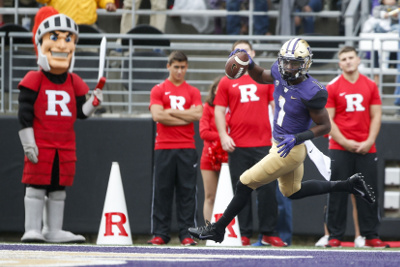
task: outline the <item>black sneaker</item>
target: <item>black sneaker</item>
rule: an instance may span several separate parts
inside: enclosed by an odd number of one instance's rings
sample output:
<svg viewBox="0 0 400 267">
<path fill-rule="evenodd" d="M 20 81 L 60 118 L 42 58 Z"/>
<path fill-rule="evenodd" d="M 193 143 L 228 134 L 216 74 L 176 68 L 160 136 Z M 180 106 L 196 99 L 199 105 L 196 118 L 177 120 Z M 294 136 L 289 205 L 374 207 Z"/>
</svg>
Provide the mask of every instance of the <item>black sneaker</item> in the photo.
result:
<svg viewBox="0 0 400 267">
<path fill-rule="evenodd" d="M 375 196 L 373 190 L 372 192 L 372 187 L 366 184 L 361 173 L 357 173 L 348 178 L 348 181 L 352 188 L 352 193 L 356 196 L 362 197 L 365 200 L 372 205 L 375 201 Z"/>
<path fill-rule="evenodd" d="M 188 232 L 193 236 L 201 240 L 212 240 L 216 242 L 220 243 L 224 240 L 225 230 L 225 228 L 222 233 L 218 231 L 215 226 L 215 222 L 211 224 L 209 221 L 206 221 L 206 226 L 190 228 L 189 227 Z"/>
</svg>

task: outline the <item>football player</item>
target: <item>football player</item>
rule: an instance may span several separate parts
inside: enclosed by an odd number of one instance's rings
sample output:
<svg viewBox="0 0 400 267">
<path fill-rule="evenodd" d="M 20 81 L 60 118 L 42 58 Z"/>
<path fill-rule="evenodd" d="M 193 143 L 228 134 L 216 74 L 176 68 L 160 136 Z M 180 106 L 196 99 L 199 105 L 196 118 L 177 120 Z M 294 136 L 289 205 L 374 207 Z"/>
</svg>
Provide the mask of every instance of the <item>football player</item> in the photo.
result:
<svg viewBox="0 0 400 267">
<path fill-rule="evenodd" d="M 304 170 L 303 163 L 307 154 L 304 141 L 330 133 L 331 126 L 329 116 L 325 106 L 328 96 L 326 88 L 307 73 L 312 63 L 312 52 L 310 47 L 304 39 L 294 38 L 286 42 L 281 48 L 278 55 L 278 59 L 272 66 L 270 70 L 266 70 L 254 63 L 250 56 L 249 74 L 257 83 L 274 83 L 275 87 L 274 96 L 275 105 L 273 134 L 273 143 L 269 154 L 241 175 L 236 187 L 235 195 L 222 216 L 217 222 L 212 224 L 207 221 L 206 226 L 189 228 L 189 232 L 196 238 L 213 240 L 217 242 L 223 241 L 226 228 L 234 217 L 240 212 L 250 197 L 254 189 L 278 179 L 279 188 L 283 195 L 292 199 L 297 199 L 305 197 L 333 192 L 345 192 L 355 194 L 370 203 L 375 203 L 375 197 L 373 192 L 363 179 L 362 174 L 357 173 L 343 181 L 331 181 L 311 180 L 302 182 Z M 314 126 L 310 128 L 312 121 Z"/>
<path fill-rule="evenodd" d="M 25 155 L 22 183 L 26 186 L 24 201 L 25 209 L 25 232 L 21 239 L 24 242 L 51 242 L 55 243 L 68 242 L 85 242 L 85 237 L 62 230 L 64 207 L 66 195 L 65 187 L 72 185 L 75 173 L 76 151 L 74 124 L 76 118 L 84 119 L 88 117 L 95 111 L 95 107 L 92 103 L 95 94 L 101 103 L 103 94 L 100 89 L 94 90 L 94 94 L 86 101 L 86 95 L 89 89 L 86 83 L 77 75 L 72 73 L 75 47 L 78 39 L 78 27 L 72 19 L 57 12 L 53 7 L 42 7 L 36 15 L 33 31 L 33 39 L 38 58 L 39 71 L 29 71 L 18 85 L 20 91 L 18 116 L 21 127 L 19 134 Z"/>
</svg>

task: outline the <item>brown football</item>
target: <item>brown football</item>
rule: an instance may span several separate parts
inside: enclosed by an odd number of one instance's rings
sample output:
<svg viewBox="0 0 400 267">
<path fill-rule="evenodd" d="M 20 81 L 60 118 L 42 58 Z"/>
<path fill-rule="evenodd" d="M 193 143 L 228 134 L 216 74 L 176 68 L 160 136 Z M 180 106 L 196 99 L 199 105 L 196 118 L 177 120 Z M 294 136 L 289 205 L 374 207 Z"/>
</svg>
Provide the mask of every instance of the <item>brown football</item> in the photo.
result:
<svg viewBox="0 0 400 267">
<path fill-rule="evenodd" d="M 249 59 L 247 53 L 245 52 L 237 52 L 237 53 L 231 56 L 227 61 L 225 67 L 225 72 L 226 76 L 230 79 L 235 79 L 239 78 L 244 74 L 245 74 L 248 68 L 249 63 Z"/>
</svg>

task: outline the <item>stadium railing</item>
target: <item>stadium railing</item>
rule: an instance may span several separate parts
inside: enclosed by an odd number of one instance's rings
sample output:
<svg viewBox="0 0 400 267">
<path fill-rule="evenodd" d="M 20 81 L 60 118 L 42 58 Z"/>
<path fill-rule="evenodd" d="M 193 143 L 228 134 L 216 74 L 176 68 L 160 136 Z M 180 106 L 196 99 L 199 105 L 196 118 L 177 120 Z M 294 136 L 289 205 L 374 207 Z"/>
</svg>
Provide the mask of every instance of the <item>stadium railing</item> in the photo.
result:
<svg viewBox="0 0 400 267">
<path fill-rule="evenodd" d="M 166 34 L 160 35 L 144 34 L 104 34 L 107 38 L 107 51 L 105 73 L 107 81 L 104 91 L 104 101 L 102 105 L 105 109 L 106 114 L 118 114 L 118 116 L 149 114 L 148 108 L 150 89 L 144 90 L 137 90 L 124 84 L 145 83 L 155 83 L 132 75 L 122 75 L 139 70 L 143 73 L 165 72 L 165 67 L 149 68 L 137 68 L 123 63 L 128 60 L 132 60 L 131 53 L 141 51 L 156 51 L 167 56 L 172 50 L 183 50 L 189 57 L 189 68 L 186 76 L 187 82 L 199 88 L 204 98 L 207 94 L 208 88 L 216 76 L 224 74 L 224 66 L 231 49 L 232 43 L 237 40 L 239 36 L 193 35 Z M 394 114 L 400 107 L 392 105 L 394 100 L 397 96 L 393 94 L 396 85 L 395 80 L 397 73 L 396 67 L 397 61 L 381 57 L 378 69 L 370 68 L 373 64 L 373 57 L 367 57 L 367 52 L 371 55 L 374 51 L 373 43 L 389 40 L 381 38 L 377 40 L 372 37 L 307 36 L 307 40 L 312 48 L 314 56 L 310 74 L 319 80 L 323 85 L 327 85 L 330 81 L 340 73 L 337 62 L 337 51 L 348 42 L 353 42 L 357 44 L 370 42 L 369 51 L 365 49 L 359 51 L 362 58 L 363 73 L 372 78 L 374 74 L 378 73 L 380 77 L 379 89 L 383 100 L 384 114 Z M 21 50 L 33 52 L 33 45 L 21 44 L 14 44 L 12 50 L 12 57 L 8 63 L 4 61 L 4 53 L 8 50 L 1 41 L 1 89 L 0 100 L 2 113 L 16 113 L 18 106 L 18 90 L 15 85 L 22 78 L 14 74 L 29 70 L 33 68 L 20 63 L 23 56 L 14 52 Z M 257 54 L 255 61 L 267 69 L 276 59 L 281 43 L 291 38 L 291 36 L 247 36 L 253 44 Z M 170 45 L 153 47 L 133 44 L 135 39 L 170 39 Z M 98 70 L 95 66 L 90 68 L 76 64 L 73 71 L 97 74 Z M 399 49 L 381 45 L 379 53 L 384 54 L 386 49 L 393 52 Z M 31 33 L 15 33 L 10 33 L 10 38 L 25 37 Z M 96 62 L 100 59 L 96 56 L 80 58 L 76 55 L 76 60 L 91 60 Z M 136 59 L 138 60 L 151 61 L 159 60 L 159 57 L 149 56 Z M 98 49 L 98 46 L 90 45 L 80 45 L 77 49 Z M 115 41 L 119 38 L 131 40 L 128 45 L 122 45 Z M 81 34 L 79 38 L 99 38 L 96 34 Z M 11 80 L 3 79 L 5 70 L 8 66 L 10 72 Z M 4 90 L 6 80 L 9 84 L 9 91 Z M 87 78 L 86 82 L 92 84 L 97 81 Z M 34 54 L 24 56 L 30 60 L 34 58 Z M 399 38 L 391 38 L 392 42 L 399 42 Z M 0 35 L 2 41 L 5 35 Z"/>
<path fill-rule="evenodd" d="M 104 34 L 108 40 L 107 48 L 106 67 L 107 83 L 104 90 L 105 100 L 102 105 L 105 109 L 106 114 L 116 114 L 120 116 L 136 114 L 148 114 L 149 90 L 141 91 L 125 85 L 140 82 L 144 83 L 148 82 L 141 79 L 134 78 L 130 75 L 122 75 L 136 70 L 124 63 L 134 51 L 150 51 L 155 50 L 167 54 L 173 50 L 181 50 L 188 54 L 190 63 L 187 78 L 188 82 L 199 88 L 204 97 L 215 76 L 224 74 L 224 65 L 229 54 L 232 43 L 239 39 L 246 38 L 252 42 L 257 53 L 256 62 L 267 68 L 276 60 L 276 56 L 282 42 L 292 37 L 290 36 L 256 36 L 251 34 L 244 36 L 189 34 L 165 34 L 161 36 L 139 35 Z M 377 41 L 372 37 L 354 37 L 354 32 L 359 28 L 361 21 L 358 16 L 365 17 L 367 7 L 364 0 L 352 0 L 349 5 L 344 16 L 346 25 L 346 36 L 306 36 L 313 50 L 315 63 L 309 72 L 325 85 L 340 73 L 338 68 L 336 54 L 340 46 L 347 44 L 353 45 L 358 48 L 360 41 L 371 42 L 370 51 L 363 49 L 359 50 L 363 60 L 363 72 L 372 78 L 377 73 L 380 78 L 379 88 L 383 101 L 384 113 L 391 115 L 400 109 L 392 104 L 396 97 L 393 93 L 396 86 L 395 79 L 397 72 L 395 68 L 397 62 L 388 58 L 380 58 L 379 68 L 375 69 L 368 67 L 373 65 L 373 57 L 367 57 L 374 52 L 372 43 Z M 4 54 L 7 49 L 4 45 L 4 35 L 0 35 L 1 45 L 1 54 L 0 113 L 15 113 L 17 109 L 17 103 L 18 89 L 12 88 L 8 93 L 4 89 L 4 70 L 8 63 L 4 61 Z M 184 15 L 226 16 L 229 12 L 225 10 L 207 10 L 204 14 L 200 11 L 186 10 L 173 11 L 129 10 L 118 9 L 116 13 L 98 9 L 99 16 L 118 16 L 125 12 L 132 12 L 136 15 L 148 15 L 158 13 L 165 13 L 170 16 Z M 132 40 L 139 39 L 164 38 L 171 41 L 171 46 L 154 48 L 135 45 L 131 42 L 129 46 L 122 46 L 115 40 L 124 38 Z M 16 8 L 1 8 L 0 13 L 7 14 L 13 14 L 18 22 L 18 16 L 37 13 L 37 8 Z M 273 17 L 279 15 L 275 9 L 265 12 L 240 11 L 231 13 L 248 16 L 251 21 L 253 15 L 266 14 Z M 339 18 L 340 12 L 336 11 L 323 11 L 311 14 L 317 16 Z M 83 67 L 76 65 L 74 71 L 79 72 L 83 71 L 96 73 L 98 69 Z M 11 64 L 17 61 L 10 61 L 10 70 L 26 70 L 27 66 L 15 66 Z M 33 47 L 14 45 L 13 50 L 33 50 Z M 143 72 L 162 72 L 166 69 L 144 69 Z M 90 34 L 81 34 L 79 38 L 97 38 Z M 21 77 L 15 76 L 8 80 L 9 83 L 18 81 Z M 76 59 L 97 61 L 98 57 L 80 58 Z M 10 38 L 17 38 L 20 33 L 11 33 Z M 147 57 L 138 60 L 157 60 L 157 58 Z M 97 47 L 81 47 L 77 48 L 99 49 Z M 393 66 L 389 69 L 381 66 Z M 95 80 L 87 80 L 89 84 Z M 295 13 L 301 16 L 305 13 Z M 380 54 L 385 53 L 383 49 Z"/>
</svg>

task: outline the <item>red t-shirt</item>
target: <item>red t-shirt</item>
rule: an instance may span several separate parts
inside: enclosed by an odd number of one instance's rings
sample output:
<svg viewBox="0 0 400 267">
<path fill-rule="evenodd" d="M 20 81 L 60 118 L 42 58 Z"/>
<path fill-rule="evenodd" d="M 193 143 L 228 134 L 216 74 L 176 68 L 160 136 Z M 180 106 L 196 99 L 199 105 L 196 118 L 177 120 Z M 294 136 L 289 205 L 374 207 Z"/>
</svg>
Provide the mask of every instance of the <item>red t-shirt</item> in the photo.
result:
<svg viewBox="0 0 400 267">
<path fill-rule="evenodd" d="M 214 115 L 214 106 L 211 106 L 207 103 L 205 103 L 203 108 L 203 112 L 202 116 L 200 120 L 199 127 L 200 138 L 208 142 L 219 140 L 219 135 L 216 127 Z"/>
<path fill-rule="evenodd" d="M 186 110 L 193 106 L 202 105 L 201 95 L 199 90 L 185 82 L 178 86 L 175 85 L 167 79 L 164 82 L 153 87 L 150 96 L 150 106 L 155 104 L 163 106 L 164 109 L 179 109 Z M 195 148 L 194 133 L 194 124 L 192 123 L 180 126 L 167 126 L 157 122 L 157 133 L 155 145 L 155 149 L 172 149 Z"/>
<path fill-rule="evenodd" d="M 229 134 L 235 143 L 237 147 L 250 147 L 271 146 L 271 127 L 269 119 L 269 104 L 273 99 L 274 86 L 271 84 L 258 84 L 247 74 L 238 79 L 230 79 L 226 77 L 222 78 L 218 86 L 218 90 L 214 102 L 215 105 L 223 106 L 228 108 L 231 114 L 229 125 Z"/>
<path fill-rule="evenodd" d="M 370 105 L 380 105 L 382 104 L 378 89 L 375 83 L 370 79 L 360 73 L 359 79 L 353 84 L 348 81 L 341 75 L 334 79 L 327 85 L 328 97 L 326 108 L 335 108 L 335 116 L 333 120 L 337 125 L 342 133 L 347 139 L 351 139 L 359 142 L 364 141 L 368 138 L 371 120 L 370 117 Z M 330 137 L 329 148 L 331 149 L 346 150 Z M 375 143 L 370 149 L 369 153 L 375 153 L 376 151 Z"/>
</svg>

